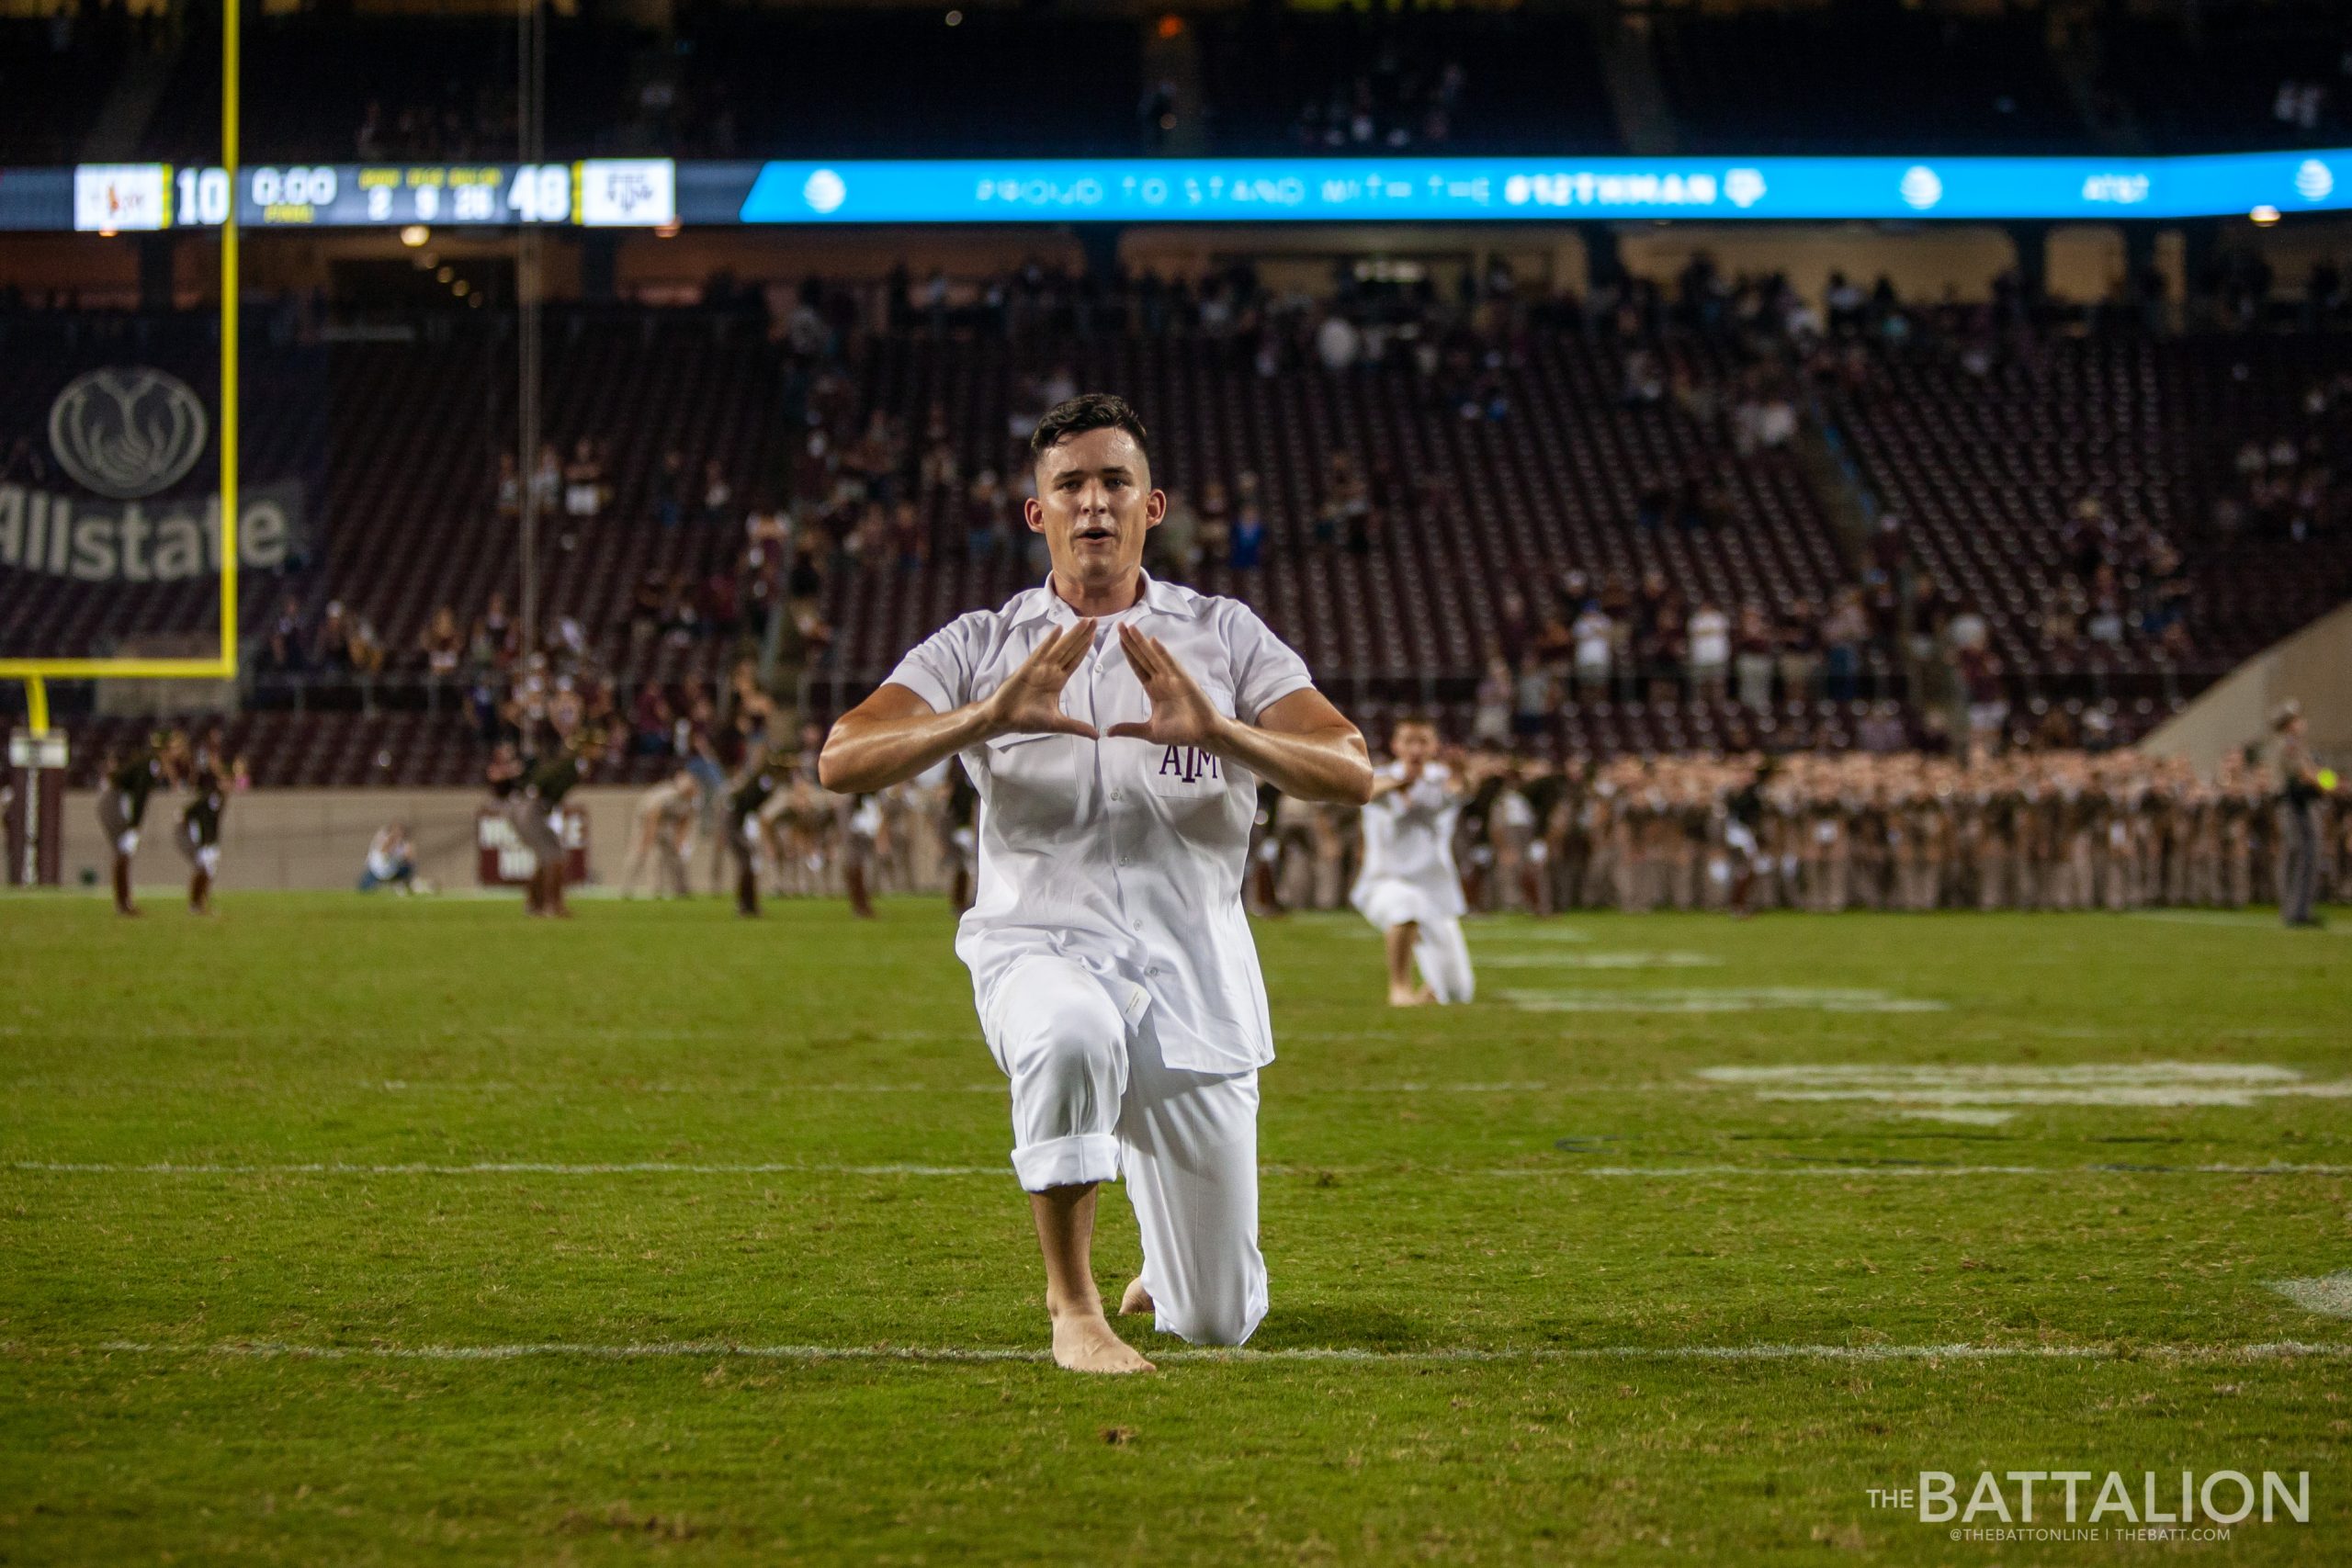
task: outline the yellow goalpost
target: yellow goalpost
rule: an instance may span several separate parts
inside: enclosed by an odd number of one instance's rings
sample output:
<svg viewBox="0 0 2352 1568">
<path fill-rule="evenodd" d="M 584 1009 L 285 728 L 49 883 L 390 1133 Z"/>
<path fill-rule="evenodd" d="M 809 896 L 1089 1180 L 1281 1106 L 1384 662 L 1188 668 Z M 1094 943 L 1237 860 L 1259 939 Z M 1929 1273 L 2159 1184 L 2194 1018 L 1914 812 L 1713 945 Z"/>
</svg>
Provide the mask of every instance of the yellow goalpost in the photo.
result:
<svg viewBox="0 0 2352 1568">
<path fill-rule="evenodd" d="M 235 196 L 240 161 L 240 0 L 223 0 L 222 161 L 232 196 L 221 228 L 220 273 L 221 339 L 219 477 L 220 502 L 220 649 L 216 658 L 0 659 L 0 679 L 21 680 L 27 687 L 29 728 L 36 738 L 48 733 L 48 679 L 233 679 L 237 674 L 239 649 L 238 603 L 239 303 L 239 231 Z"/>
</svg>

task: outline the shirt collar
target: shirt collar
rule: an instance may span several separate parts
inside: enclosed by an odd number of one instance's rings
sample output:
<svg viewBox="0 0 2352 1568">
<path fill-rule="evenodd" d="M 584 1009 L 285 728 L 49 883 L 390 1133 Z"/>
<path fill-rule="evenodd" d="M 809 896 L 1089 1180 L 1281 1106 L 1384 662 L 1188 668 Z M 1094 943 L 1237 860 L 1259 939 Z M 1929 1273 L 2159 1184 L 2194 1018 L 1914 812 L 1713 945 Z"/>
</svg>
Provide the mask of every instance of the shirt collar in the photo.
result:
<svg viewBox="0 0 2352 1568">
<path fill-rule="evenodd" d="M 1067 626 L 1079 619 L 1074 610 L 1052 590 L 1050 574 L 1046 581 L 1016 596 L 1004 609 L 1014 628 L 1039 618 L 1057 626 Z M 1200 596 L 1178 585 L 1159 581 L 1138 568 L 1143 586 L 1138 603 L 1148 612 L 1187 618 L 1195 615 Z"/>
</svg>

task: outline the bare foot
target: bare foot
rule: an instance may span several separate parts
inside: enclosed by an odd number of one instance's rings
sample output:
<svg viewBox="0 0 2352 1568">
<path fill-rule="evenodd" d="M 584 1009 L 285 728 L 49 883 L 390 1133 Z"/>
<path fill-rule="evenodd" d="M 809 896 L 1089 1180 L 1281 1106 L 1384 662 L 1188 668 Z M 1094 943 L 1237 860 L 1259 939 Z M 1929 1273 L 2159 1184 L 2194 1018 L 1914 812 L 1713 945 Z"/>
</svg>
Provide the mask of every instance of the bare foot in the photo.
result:
<svg viewBox="0 0 2352 1568">
<path fill-rule="evenodd" d="M 1129 1315 L 1155 1312 L 1155 1304 L 1142 1278 L 1138 1276 L 1127 1285 L 1123 1294 L 1118 1309 L 1119 1315 Z"/>
<path fill-rule="evenodd" d="M 1412 1007 L 1425 1005 L 1431 999 L 1426 988 L 1401 987 L 1391 986 L 1388 995 L 1388 1005 L 1395 1007 Z"/>
<path fill-rule="evenodd" d="M 1067 1371 L 1098 1373 L 1133 1373 L 1157 1371 L 1153 1364 L 1119 1338 L 1098 1310 L 1091 1314 L 1071 1314 L 1053 1318 L 1053 1356 L 1057 1364 Z"/>
</svg>

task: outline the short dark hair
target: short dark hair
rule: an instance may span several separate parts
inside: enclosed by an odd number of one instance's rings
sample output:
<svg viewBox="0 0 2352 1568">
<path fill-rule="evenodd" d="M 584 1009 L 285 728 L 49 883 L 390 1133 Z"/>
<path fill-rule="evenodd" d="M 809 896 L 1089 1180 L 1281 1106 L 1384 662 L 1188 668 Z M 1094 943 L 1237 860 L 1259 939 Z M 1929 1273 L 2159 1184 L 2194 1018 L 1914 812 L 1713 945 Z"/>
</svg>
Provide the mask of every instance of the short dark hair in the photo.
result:
<svg viewBox="0 0 2352 1568">
<path fill-rule="evenodd" d="M 1115 428 L 1127 434 L 1148 460 L 1146 427 L 1130 404 L 1114 394 L 1094 392 L 1077 395 L 1056 405 L 1043 415 L 1029 440 L 1033 461 L 1066 438 L 1098 429 Z"/>
</svg>

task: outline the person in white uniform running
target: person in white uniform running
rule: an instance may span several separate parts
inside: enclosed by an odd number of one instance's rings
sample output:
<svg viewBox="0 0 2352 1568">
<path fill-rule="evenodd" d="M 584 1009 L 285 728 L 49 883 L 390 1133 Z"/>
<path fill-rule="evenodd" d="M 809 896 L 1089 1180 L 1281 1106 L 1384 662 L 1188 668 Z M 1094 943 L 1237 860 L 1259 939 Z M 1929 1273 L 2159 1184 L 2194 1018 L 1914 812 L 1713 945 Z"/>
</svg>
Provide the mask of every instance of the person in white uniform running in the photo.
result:
<svg viewBox="0 0 2352 1568">
<path fill-rule="evenodd" d="M 1423 717 L 1404 717 L 1392 728 L 1391 761 L 1377 771 L 1372 799 L 1362 813 L 1363 859 L 1350 902 L 1383 933 L 1391 1006 L 1470 1002 L 1476 983 L 1459 919 L 1467 909 L 1452 847 L 1457 816 L 1466 796 L 1449 767 L 1437 760 L 1438 739 L 1434 725 Z"/>
<path fill-rule="evenodd" d="M 911 650 L 878 690 L 833 726 L 819 761 L 824 787 L 844 794 L 879 790 L 957 753 L 978 791 L 978 889 L 956 938 L 989 1048 L 1011 1084 L 1014 1171 L 1028 1194 L 1044 1259 L 1054 1359 L 1063 1368 L 1108 1373 L 1152 1370 L 1110 1326 L 1091 1273 L 1091 1250 L 1098 1184 L 1124 1175 L 1143 1239 L 1143 1268 L 1119 1305 L 1195 1344 L 1240 1344 L 1263 1318 L 1269 1296 L 1257 1225 L 1257 1071 L 1273 1058 L 1265 993 L 1241 896 L 1259 780 L 1306 798 L 1362 804 L 1373 784 L 1363 738 L 1314 686 L 1304 663 L 1245 604 L 1154 581 L 1140 569 L 1148 531 L 1163 518 L 1167 497 L 1152 487 L 1144 426 L 1122 399 L 1089 393 L 1053 407 L 1032 434 L 1037 491 L 1023 512 L 1052 559 L 1048 580 L 995 609 L 966 614 Z"/>
</svg>

